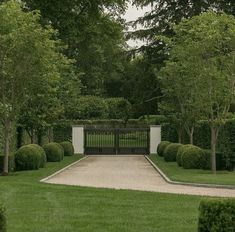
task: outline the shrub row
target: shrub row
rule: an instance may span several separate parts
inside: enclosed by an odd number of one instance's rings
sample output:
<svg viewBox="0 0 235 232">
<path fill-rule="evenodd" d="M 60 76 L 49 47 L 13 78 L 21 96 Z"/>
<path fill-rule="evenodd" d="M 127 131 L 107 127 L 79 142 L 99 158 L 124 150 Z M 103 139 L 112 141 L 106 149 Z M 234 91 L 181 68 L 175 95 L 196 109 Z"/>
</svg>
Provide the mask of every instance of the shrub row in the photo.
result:
<svg viewBox="0 0 235 232">
<path fill-rule="evenodd" d="M 5 208 L 4 207 L 0 205 L 0 232 L 6 232 L 7 231 L 6 228 L 6 223 Z"/>
<path fill-rule="evenodd" d="M 59 162 L 63 160 L 64 156 L 70 156 L 74 155 L 74 149 L 72 143 L 65 141 L 67 142 L 57 143 L 51 143 L 47 144 L 42 147 L 36 144 L 31 144 L 23 146 L 19 149 L 17 151 L 13 157 L 13 155 L 9 156 L 9 171 L 13 171 L 15 170 L 19 171 L 24 170 L 36 170 L 40 168 L 44 168 L 46 164 L 47 161 L 52 162 Z M 0 166 L 2 169 L 3 165 L 4 157 L 0 155 Z"/>
<path fill-rule="evenodd" d="M 235 199 L 230 199 L 226 200 L 205 200 L 200 203 L 199 211 L 198 232 L 234 232 L 235 230 Z"/>
<path fill-rule="evenodd" d="M 194 145 L 189 145 L 191 144 L 184 145 L 177 143 L 171 143 L 167 141 L 163 141 L 158 145 L 157 152 L 159 156 L 163 156 L 165 161 L 168 162 L 174 162 L 176 161 L 179 166 L 181 166 L 186 169 L 211 169 L 211 154 L 210 150 L 204 150 Z M 226 168 L 226 164 L 223 159 L 223 157 L 221 153 L 217 153 L 216 156 L 217 162 L 217 170 L 221 170 Z"/>
<path fill-rule="evenodd" d="M 218 137 L 217 145 L 217 149 L 225 162 L 226 168 L 232 170 L 235 166 L 235 119 L 228 119 L 225 123 L 220 130 Z M 207 121 L 199 121 L 195 127 L 194 138 L 194 144 L 204 149 L 210 149 L 210 127 Z M 176 143 L 178 140 L 178 136 L 176 128 L 174 125 L 167 123 L 163 123 L 162 126 L 162 138 L 164 141 L 168 141 Z M 188 135 L 184 132 L 182 138 L 182 143 L 188 143 Z"/>
</svg>

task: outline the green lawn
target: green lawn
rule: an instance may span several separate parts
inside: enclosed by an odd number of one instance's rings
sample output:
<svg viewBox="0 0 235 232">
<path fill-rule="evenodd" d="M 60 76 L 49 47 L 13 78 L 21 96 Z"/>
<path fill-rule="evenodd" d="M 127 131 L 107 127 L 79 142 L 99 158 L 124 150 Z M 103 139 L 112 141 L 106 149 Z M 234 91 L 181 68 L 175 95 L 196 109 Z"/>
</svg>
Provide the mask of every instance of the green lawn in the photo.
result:
<svg viewBox="0 0 235 232">
<path fill-rule="evenodd" d="M 235 172 L 221 171 L 217 171 L 217 174 L 215 175 L 209 170 L 187 169 L 182 169 L 184 168 L 178 166 L 176 162 L 165 162 L 163 158 L 164 157 L 160 157 L 157 155 L 151 155 L 150 158 L 165 174 L 167 176 L 172 180 L 175 181 L 187 182 L 198 183 L 214 184 L 229 185 L 234 185 L 235 187 Z"/>
<path fill-rule="evenodd" d="M 38 171 L 29 171 L 13 173 L 7 177 L 0 177 L 0 202 L 2 202 L 7 206 L 8 232 L 95 232 L 173 232 L 197 232 L 197 227 L 198 209 L 199 203 L 202 197 L 166 194 L 136 191 L 100 189 L 46 184 L 37 182 L 42 178 L 48 175 L 81 157 L 82 156 L 76 156 L 72 157 L 65 157 L 64 161 L 60 163 L 49 163 L 46 168 Z"/>
</svg>

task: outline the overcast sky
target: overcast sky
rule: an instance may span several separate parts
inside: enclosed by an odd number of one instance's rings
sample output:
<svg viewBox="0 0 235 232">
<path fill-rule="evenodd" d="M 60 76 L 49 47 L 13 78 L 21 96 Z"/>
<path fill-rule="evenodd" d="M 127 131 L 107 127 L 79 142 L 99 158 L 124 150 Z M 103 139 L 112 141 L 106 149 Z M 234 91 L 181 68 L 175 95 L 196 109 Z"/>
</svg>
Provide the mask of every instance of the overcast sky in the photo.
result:
<svg viewBox="0 0 235 232">
<path fill-rule="evenodd" d="M 125 18 L 127 22 L 136 20 L 137 18 L 142 16 L 147 12 L 151 10 L 151 7 L 137 8 L 136 7 L 131 5 L 131 2 L 128 6 L 128 9 L 123 17 L 124 17 L 124 20 Z M 135 41 L 132 40 L 128 41 L 128 44 L 133 47 L 142 45 L 144 43 L 141 41 Z"/>
</svg>

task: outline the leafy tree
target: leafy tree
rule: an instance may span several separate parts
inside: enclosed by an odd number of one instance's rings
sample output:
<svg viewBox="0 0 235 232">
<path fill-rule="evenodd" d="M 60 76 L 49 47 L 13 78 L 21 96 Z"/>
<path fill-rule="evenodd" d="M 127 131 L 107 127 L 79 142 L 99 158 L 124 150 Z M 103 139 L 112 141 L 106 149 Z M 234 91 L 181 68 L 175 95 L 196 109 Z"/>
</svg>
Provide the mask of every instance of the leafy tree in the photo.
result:
<svg viewBox="0 0 235 232">
<path fill-rule="evenodd" d="M 74 119 L 72 120 L 81 119 L 86 119 L 84 120 L 91 119 L 104 119 L 108 118 L 108 107 L 104 99 L 100 97 L 94 96 L 82 96 L 76 100 L 76 104 L 71 108 L 67 108 L 67 112 L 65 112 L 67 120 L 68 119 Z"/>
<path fill-rule="evenodd" d="M 106 98 L 105 101 L 108 106 L 108 118 L 111 119 L 121 119 L 127 122 L 131 115 L 131 110 L 132 106 L 131 106 L 130 102 L 123 98 Z"/>
<path fill-rule="evenodd" d="M 211 131 L 211 151 L 212 169 L 215 174 L 216 170 L 216 147 L 219 130 L 227 117 L 231 103 L 234 103 L 235 73 L 235 18 L 222 13 L 218 14 L 212 12 L 208 12 L 198 16 L 196 16 L 189 20 L 183 20 L 179 25 L 174 28 L 175 35 L 173 40 L 174 48 L 178 53 L 181 48 L 185 50 L 176 57 L 176 60 L 180 65 L 187 64 L 182 67 L 187 70 L 188 78 L 187 82 L 180 84 L 183 92 L 184 87 L 189 83 L 191 87 L 191 92 L 195 95 L 200 106 L 200 110 L 207 119 L 210 125 Z M 177 78 L 175 84 L 179 84 Z"/>
<path fill-rule="evenodd" d="M 0 117 L 4 133 L 4 174 L 8 174 L 8 161 L 10 137 L 13 125 L 18 119 L 21 109 L 32 96 L 37 93 L 40 86 L 45 86 L 48 82 L 48 85 L 55 83 L 59 80 L 60 76 L 58 65 L 59 65 L 58 61 L 61 54 L 59 54 L 57 49 L 58 41 L 52 40 L 52 36 L 55 36 L 54 30 L 49 27 L 43 29 L 39 22 L 40 18 L 39 12 L 24 12 L 21 7 L 21 4 L 15 1 L 9 1 L 0 5 L 0 82 Z"/>
<path fill-rule="evenodd" d="M 65 0 L 56 1 L 56 0 L 51 1 L 43 0 L 39 1 L 35 0 L 25 0 L 27 7 L 31 10 L 40 10 L 42 15 L 42 24 L 45 25 L 50 24 L 59 31 L 58 36 L 68 47 L 65 53 L 69 57 L 75 59 L 78 72 L 83 74 L 81 80 L 83 87 L 81 90 L 82 94 L 91 95 L 105 95 L 106 91 L 105 87 L 106 83 L 110 83 L 110 79 L 120 76 L 123 69 L 122 66 L 122 48 L 124 44 L 123 27 L 122 22 L 118 16 L 125 8 L 125 0 L 106 0 L 102 1 L 80 0 L 73 0 L 69 1 Z"/>
</svg>

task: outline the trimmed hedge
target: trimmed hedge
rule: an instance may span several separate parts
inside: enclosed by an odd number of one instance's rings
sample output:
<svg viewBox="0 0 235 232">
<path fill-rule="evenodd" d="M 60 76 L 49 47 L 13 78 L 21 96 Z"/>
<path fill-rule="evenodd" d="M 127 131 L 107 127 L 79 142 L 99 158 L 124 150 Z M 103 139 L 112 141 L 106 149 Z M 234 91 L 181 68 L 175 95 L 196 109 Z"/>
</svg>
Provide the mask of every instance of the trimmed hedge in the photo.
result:
<svg viewBox="0 0 235 232">
<path fill-rule="evenodd" d="M 188 145 L 187 147 L 184 147 L 184 151 L 181 157 L 182 167 L 186 169 L 204 169 L 207 165 L 207 160 L 204 151 L 200 148 L 196 146 L 192 145 Z"/>
<path fill-rule="evenodd" d="M 12 153 L 8 158 L 8 166 L 9 172 L 14 172 L 15 170 L 15 157 Z M 3 171 L 4 157 L 3 155 L 0 155 L 0 172 L 1 172 Z"/>
<path fill-rule="evenodd" d="M 31 145 L 26 145 L 21 147 L 15 154 L 15 159 L 16 169 L 17 171 L 26 170 L 35 170 L 39 169 L 41 161 L 41 156 L 39 150 L 30 144 Z"/>
<path fill-rule="evenodd" d="M 223 153 L 219 152 L 217 152 L 216 155 L 216 169 L 219 170 L 225 170 L 227 169 L 226 164 L 226 162 L 223 156 Z M 204 150 L 204 151 L 206 158 L 207 165 L 205 166 L 205 170 L 206 169 L 210 170 L 211 168 L 211 150 Z"/>
<path fill-rule="evenodd" d="M 7 231 L 6 227 L 6 223 L 5 208 L 4 207 L 0 205 L 0 232 L 6 232 Z"/>
<path fill-rule="evenodd" d="M 40 162 L 40 166 L 38 167 L 43 168 L 44 168 L 46 164 L 47 160 L 46 154 L 43 148 L 37 144 L 31 144 L 31 146 L 35 147 L 38 151 L 39 152 L 41 157 Z"/>
<path fill-rule="evenodd" d="M 64 151 L 64 156 L 70 156 L 74 155 L 74 148 L 71 142 L 67 141 L 63 141 L 65 142 L 61 142 L 60 145 L 63 147 Z"/>
<path fill-rule="evenodd" d="M 177 153 L 180 147 L 184 145 L 177 143 L 172 143 L 168 145 L 165 149 L 163 153 L 164 159 L 167 162 L 175 162 L 176 160 Z"/>
<path fill-rule="evenodd" d="M 228 199 L 226 200 L 205 200 L 200 203 L 199 211 L 200 211 L 199 217 L 198 228 L 198 232 L 234 232 L 235 230 L 235 199 Z"/>
<path fill-rule="evenodd" d="M 188 144 L 186 145 L 182 145 L 184 146 L 179 147 L 176 158 L 176 163 L 177 161 L 178 166 L 182 166 L 182 156 L 184 153 L 184 152 L 187 148 L 188 147 L 192 145 Z"/>
<path fill-rule="evenodd" d="M 47 161 L 52 162 L 60 162 L 63 158 L 63 152 L 64 154 L 63 148 L 60 144 L 53 142 L 54 143 L 49 143 L 43 146 L 43 148 L 45 151 L 47 157 Z"/>
<path fill-rule="evenodd" d="M 157 149 L 157 153 L 159 156 L 163 156 L 164 151 L 166 147 L 171 143 L 167 141 L 163 141 L 159 143 Z"/>
</svg>

